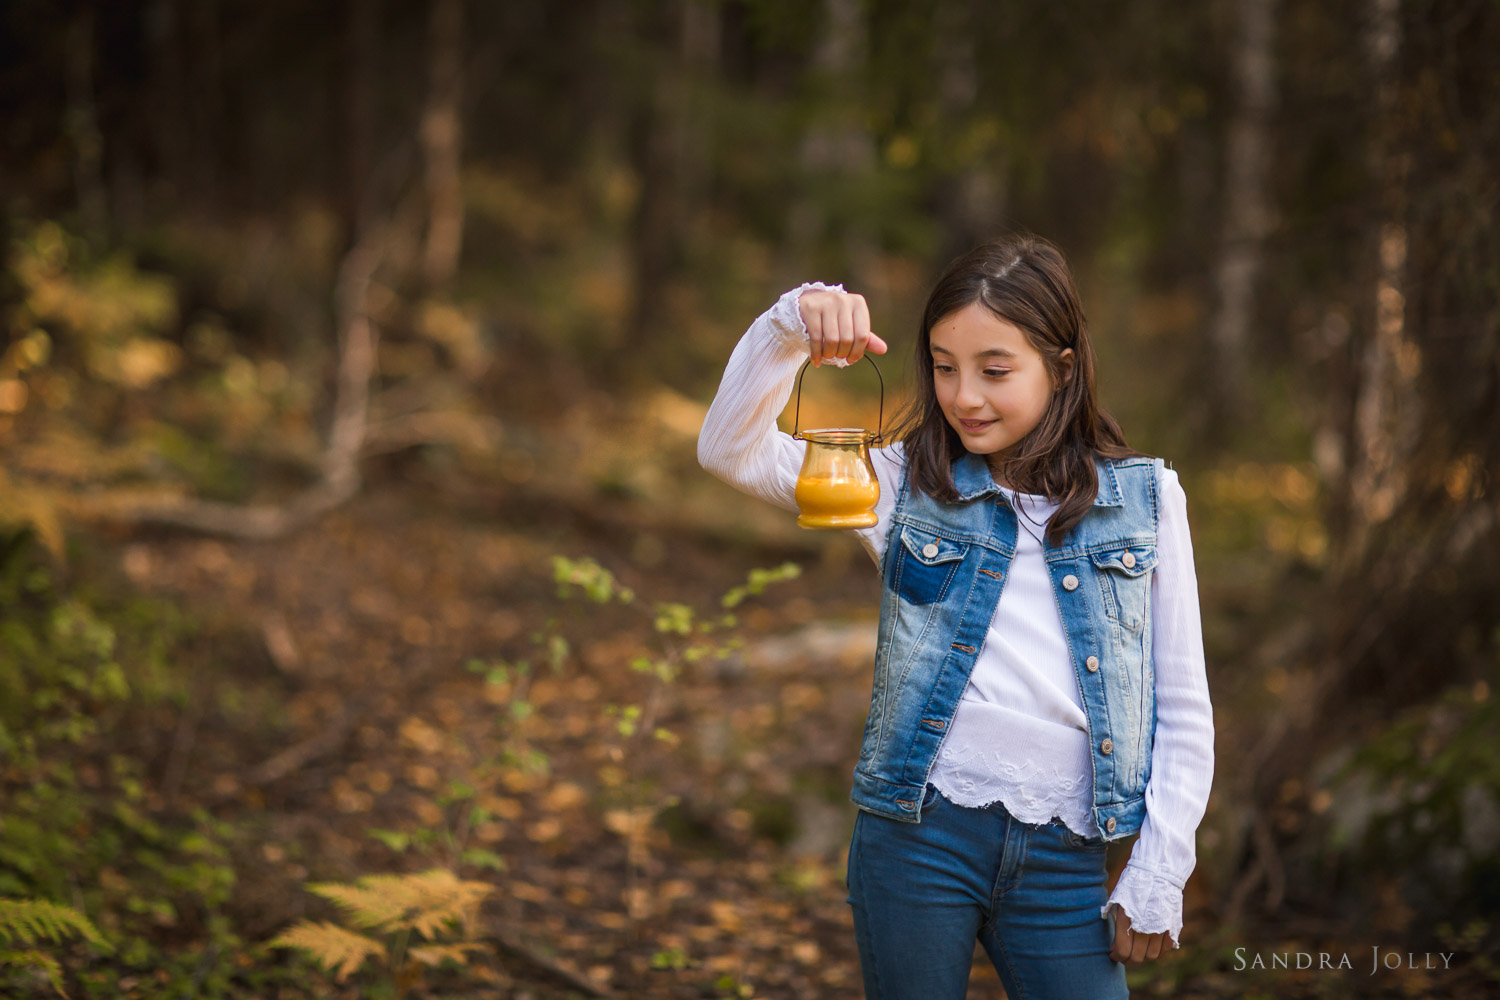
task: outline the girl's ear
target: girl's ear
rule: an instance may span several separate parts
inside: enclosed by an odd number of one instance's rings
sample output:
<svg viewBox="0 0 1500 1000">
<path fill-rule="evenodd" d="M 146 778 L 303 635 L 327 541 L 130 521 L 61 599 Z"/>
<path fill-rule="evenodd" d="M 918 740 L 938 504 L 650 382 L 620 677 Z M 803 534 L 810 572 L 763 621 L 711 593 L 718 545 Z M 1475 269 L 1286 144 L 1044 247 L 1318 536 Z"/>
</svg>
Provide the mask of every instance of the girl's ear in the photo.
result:
<svg viewBox="0 0 1500 1000">
<path fill-rule="evenodd" d="M 1073 348 L 1066 348 L 1058 354 L 1058 363 L 1060 384 L 1064 386 L 1070 384 L 1074 371 L 1075 354 Z"/>
</svg>

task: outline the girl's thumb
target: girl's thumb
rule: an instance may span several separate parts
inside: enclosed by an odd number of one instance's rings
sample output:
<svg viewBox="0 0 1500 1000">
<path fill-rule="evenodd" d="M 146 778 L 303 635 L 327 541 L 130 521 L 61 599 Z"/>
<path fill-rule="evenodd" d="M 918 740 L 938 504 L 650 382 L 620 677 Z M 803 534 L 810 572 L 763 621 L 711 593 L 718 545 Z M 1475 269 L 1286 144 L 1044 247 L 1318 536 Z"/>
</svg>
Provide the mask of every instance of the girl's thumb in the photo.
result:
<svg viewBox="0 0 1500 1000">
<path fill-rule="evenodd" d="M 885 341 L 872 333 L 868 340 L 866 350 L 878 354 L 883 354 L 887 352 L 888 347 Z"/>
</svg>

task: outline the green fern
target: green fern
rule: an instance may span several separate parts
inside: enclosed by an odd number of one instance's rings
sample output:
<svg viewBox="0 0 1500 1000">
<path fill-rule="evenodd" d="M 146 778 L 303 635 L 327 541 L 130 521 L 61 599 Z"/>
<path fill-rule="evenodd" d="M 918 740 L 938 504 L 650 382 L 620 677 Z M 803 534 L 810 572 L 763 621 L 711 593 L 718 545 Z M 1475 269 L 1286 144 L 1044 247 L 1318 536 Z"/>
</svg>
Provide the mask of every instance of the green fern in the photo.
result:
<svg viewBox="0 0 1500 1000">
<path fill-rule="evenodd" d="M 87 917 L 70 907 L 41 900 L 0 899 L 0 943 L 7 944 L 15 942 L 25 945 L 35 944 L 44 939 L 58 943 L 69 937 L 81 937 L 107 952 L 111 947 Z"/>
<path fill-rule="evenodd" d="M 15 943 L 25 946 L 48 942 L 56 944 L 73 937 L 81 937 L 101 950 L 110 951 L 111 947 L 87 917 L 70 907 L 41 900 L 0 899 L 0 943 L 7 945 Z M 35 948 L 7 949 L 0 950 L 0 966 L 41 969 L 56 992 L 65 997 L 60 964 L 55 957 Z"/>
<path fill-rule="evenodd" d="M 66 999 L 67 995 L 63 985 L 61 968 L 56 958 L 34 949 L 28 949 L 23 951 L 0 951 L 0 966 L 39 969 L 44 973 L 50 985 Z"/>
</svg>

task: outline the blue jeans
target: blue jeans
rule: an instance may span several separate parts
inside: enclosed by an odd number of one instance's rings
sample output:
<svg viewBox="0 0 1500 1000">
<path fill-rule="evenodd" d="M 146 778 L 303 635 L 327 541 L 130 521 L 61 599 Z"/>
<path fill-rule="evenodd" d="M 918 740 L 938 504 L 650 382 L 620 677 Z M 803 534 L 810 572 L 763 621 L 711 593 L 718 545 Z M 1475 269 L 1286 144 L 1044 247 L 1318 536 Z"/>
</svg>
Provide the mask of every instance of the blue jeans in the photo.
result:
<svg viewBox="0 0 1500 1000">
<path fill-rule="evenodd" d="M 1124 965 L 1109 958 L 1115 919 L 1099 916 L 1107 897 L 1104 839 L 1080 837 L 1057 820 L 1041 826 L 1015 820 L 998 802 L 979 810 L 952 804 L 930 784 L 925 789 L 920 823 L 907 823 L 859 810 L 851 842 L 847 878 L 865 987 L 868 1000 L 960 1000 L 965 996 L 977 940 L 982 944 L 1012 1000 L 1116 1000 L 1128 997 Z"/>
</svg>

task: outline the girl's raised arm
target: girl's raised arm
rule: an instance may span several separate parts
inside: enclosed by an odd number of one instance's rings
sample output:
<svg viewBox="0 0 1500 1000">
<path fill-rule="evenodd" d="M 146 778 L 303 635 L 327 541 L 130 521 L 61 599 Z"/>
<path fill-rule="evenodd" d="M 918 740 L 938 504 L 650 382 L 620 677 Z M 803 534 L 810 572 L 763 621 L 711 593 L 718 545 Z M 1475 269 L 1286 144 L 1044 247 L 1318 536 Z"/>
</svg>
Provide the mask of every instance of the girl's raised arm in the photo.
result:
<svg viewBox="0 0 1500 1000">
<path fill-rule="evenodd" d="M 810 357 L 843 366 L 866 349 L 883 354 L 886 344 L 869 332 L 869 318 L 862 299 L 844 292 L 841 286 L 810 282 L 786 293 L 751 325 L 734 349 L 699 436 L 697 452 L 701 467 L 741 491 L 789 511 L 796 511 L 795 485 L 807 445 L 779 429 L 776 419 L 789 401 L 799 367 Z M 879 449 L 872 459 L 881 485 L 878 526 L 860 532 L 861 541 L 878 561 L 878 537 L 883 538 L 885 515 L 891 508 L 897 464 L 888 449 Z"/>
</svg>

